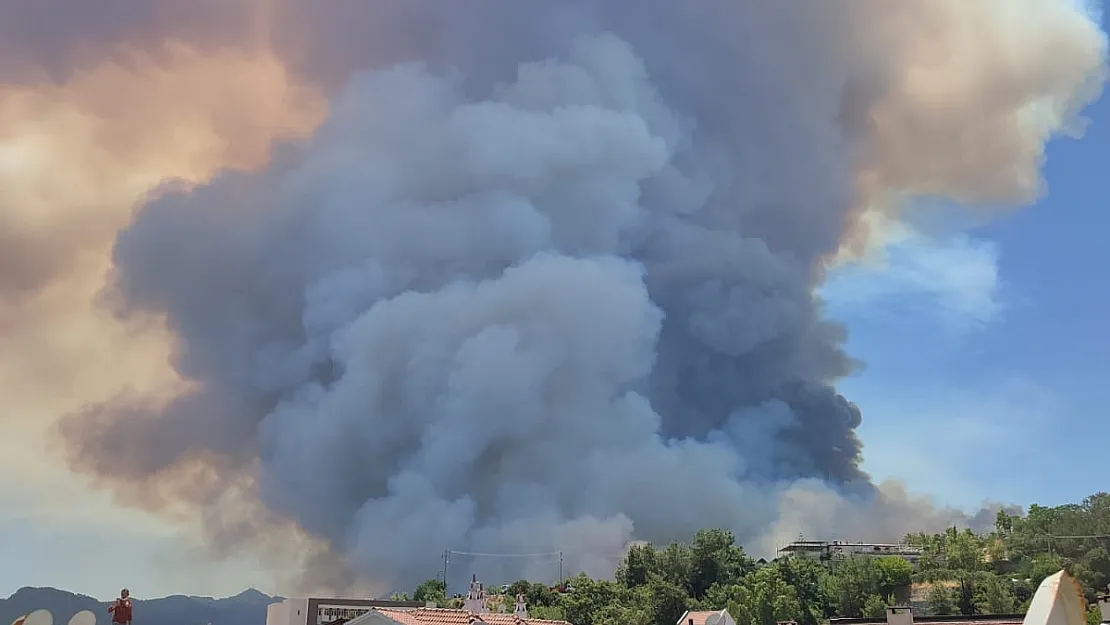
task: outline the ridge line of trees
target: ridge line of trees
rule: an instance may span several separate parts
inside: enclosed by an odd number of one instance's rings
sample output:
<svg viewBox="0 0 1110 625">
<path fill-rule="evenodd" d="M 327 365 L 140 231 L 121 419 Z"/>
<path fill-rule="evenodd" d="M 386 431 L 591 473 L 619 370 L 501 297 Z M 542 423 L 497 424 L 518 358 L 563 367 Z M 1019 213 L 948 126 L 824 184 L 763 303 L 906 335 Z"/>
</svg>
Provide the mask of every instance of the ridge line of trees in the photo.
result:
<svg viewBox="0 0 1110 625">
<path fill-rule="evenodd" d="M 739 625 L 774 625 L 782 621 L 795 621 L 800 625 L 818 625 L 838 617 L 884 617 L 886 605 L 912 604 L 918 612 L 932 615 L 1023 614 L 1042 579 L 1065 568 L 1084 586 L 1091 607 L 1089 625 L 1098 625 L 1101 619 L 1095 599 L 1110 583 L 1110 493 L 1096 493 L 1079 503 L 1052 507 L 1034 505 L 1022 516 L 999 511 L 993 532 L 980 533 L 952 528 L 940 533 L 914 533 L 904 537 L 907 544 L 921 549 L 922 555 L 915 565 L 900 556 L 857 556 L 823 561 L 796 555 L 761 564 L 749 556 L 728 530 L 707 529 L 697 532 L 688 543 L 673 543 L 662 548 L 646 543 L 631 546 L 612 579 L 594 579 L 582 573 L 568 579 L 564 588 L 553 588 L 543 583 L 520 580 L 509 586 L 503 608 L 511 613 L 518 593 L 525 595 L 531 617 L 569 621 L 574 625 L 674 625 L 686 610 L 728 610 Z M 444 607 L 461 607 L 461 598 L 446 599 L 442 580 L 434 579 L 421 583 L 411 595 L 415 601 L 433 601 Z"/>
</svg>

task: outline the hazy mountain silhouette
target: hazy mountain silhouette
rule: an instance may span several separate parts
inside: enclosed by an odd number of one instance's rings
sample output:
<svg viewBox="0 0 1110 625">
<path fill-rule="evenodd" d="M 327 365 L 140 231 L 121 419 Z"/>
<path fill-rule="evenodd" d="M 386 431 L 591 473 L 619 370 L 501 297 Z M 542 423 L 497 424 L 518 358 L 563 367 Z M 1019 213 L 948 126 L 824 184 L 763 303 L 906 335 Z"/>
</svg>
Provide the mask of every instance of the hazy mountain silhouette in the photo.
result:
<svg viewBox="0 0 1110 625">
<path fill-rule="evenodd" d="M 207 597 L 176 595 L 161 598 L 135 601 L 134 625 L 261 625 L 265 625 L 267 604 L 282 600 L 251 589 L 231 597 L 218 599 Z M 44 608 L 52 611 L 55 625 L 66 625 L 71 617 L 80 610 L 91 609 L 98 617 L 97 625 L 110 625 L 110 616 L 107 610 L 108 603 L 91 597 L 53 588 L 24 587 L 6 599 L 0 600 L 0 625 L 8 625 L 15 619 L 34 610 Z"/>
</svg>

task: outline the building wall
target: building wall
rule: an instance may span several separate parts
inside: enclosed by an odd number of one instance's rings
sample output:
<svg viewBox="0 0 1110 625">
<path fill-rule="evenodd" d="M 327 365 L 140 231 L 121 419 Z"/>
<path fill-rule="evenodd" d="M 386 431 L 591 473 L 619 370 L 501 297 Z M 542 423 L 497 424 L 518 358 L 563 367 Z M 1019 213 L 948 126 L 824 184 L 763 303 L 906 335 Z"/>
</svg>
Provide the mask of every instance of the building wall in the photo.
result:
<svg viewBox="0 0 1110 625">
<path fill-rule="evenodd" d="M 336 598 L 291 598 L 279 603 L 271 604 L 267 610 L 267 625 L 321 625 L 341 618 L 350 620 L 366 614 L 374 607 L 386 607 L 396 609 L 413 609 L 419 607 L 424 607 L 425 603 L 417 602 Z"/>
<path fill-rule="evenodd" d="M 270 604 L 267 609 L 267 621 L 266 625 L 306 625 L 307 621 L 308 598 L 291 598 L 278 603 Z"/>
<path fill-rule="evenodd" d="M 921 556 L 920 551 L 903 545 L 891 544 L 857 543 L 838 541 L 825 542 L 817 541 L 807 541 L 803 543 L 792 543 L 779 550 L 780 555 L 791 554 L 818 559 L 857 556 L 898 556 L 915 563 Z"/>
</svg>

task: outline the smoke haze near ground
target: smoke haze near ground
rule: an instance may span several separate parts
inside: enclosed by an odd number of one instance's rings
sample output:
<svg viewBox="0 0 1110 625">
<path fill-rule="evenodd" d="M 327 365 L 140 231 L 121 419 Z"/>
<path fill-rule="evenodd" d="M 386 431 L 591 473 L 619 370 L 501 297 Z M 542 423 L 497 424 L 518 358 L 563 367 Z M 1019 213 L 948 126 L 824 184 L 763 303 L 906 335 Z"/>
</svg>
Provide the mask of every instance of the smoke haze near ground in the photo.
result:
<svg viewBox="0 0 1110 625">
<path fill-rule="evenodd" d="M 34 193 L 3 198 L 0 257 L 5 337 L 42 321 L 48 286 L 72 278 L 80 251 L 111 256 L 111 277 L 95 297 L 125 324 L 159 318 L 158 339 L 171 350 L 175 394 L 123 383 L 116 398 L 93 397 L 59 424 L 73 465 L 140 506 L 198 511 L 216 545 L 236 546 L 289 521 L 328 546 L 307 574 L 317 586 L 339 587 L 357 579 L 388 589 L 430 577 L 445 547 L 486 552 L 564 550 L 568 569 L 605 574 L 628 540 L 674 540 L 706 526 L 727 526 L 762 555 L 799 534 L 875 539 L 982 520 L 914 497 L 896 484 L 875 485 L 860 469 L 859 411 L 834 385 L 861 366 L 843 351 L 844 329 L 826 318 L 814 293 L 830 260 L 882 241 L 873 224 L 903 216 L 903 195 L 944 196 L 967 204 L 1020 205 L 1044 192 L 1039 170 L 1048 138 L 1081 130 L 1077 112 L 1102 90 L 1106 37 L 1074 3 L 1047 0 L 812 3 L 736 2 L 386 2 L 230 2 L 201 4 L 113 1 L 111 12 L 28 14 L 24 3 L 0 0 L 1 57 L 0 80 L 30 97 L 66 102 L 102 124 L 87 145 L 113 158 L 82 161 L 151 171 L 115 195 L 102 193 L 103 210 Z M 134 119 L 115 117 L 103 80 L 81 83 L 94 67 L 113 68 L 141 103 L 149 92 L 164 96 Z M 324 117 L 324 97 L 330 111 L 311 137 L 258 157 L 273 141 L 303 137 Z M 30 220 L 33 199 L 60 210 L 58 220 Z M 45 119 L 42 107 L 5 109 L 12 120 Z M 132 217 L 130 201 L 167 176 L 185 178 L 143 197 Z M 193 131 L 169 133 L 184 118 Z"/>
</svg>

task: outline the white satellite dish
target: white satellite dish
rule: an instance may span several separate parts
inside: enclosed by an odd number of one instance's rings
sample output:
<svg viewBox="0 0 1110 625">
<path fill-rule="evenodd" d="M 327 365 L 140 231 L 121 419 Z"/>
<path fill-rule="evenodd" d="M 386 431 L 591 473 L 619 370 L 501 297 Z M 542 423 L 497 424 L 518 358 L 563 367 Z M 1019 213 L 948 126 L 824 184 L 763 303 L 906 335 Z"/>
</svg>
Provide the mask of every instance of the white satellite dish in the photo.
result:
<svg viewBox="0 0 1110 625">
<path fill-rule="evenodd" d="M 69 621 L 68 625 L 96 625 L 97 617 L 91 610 L 83 610 L 76 613 Z"/>
<path fill-rule="evenodd" d="M 1042 581 L 1032 599 L 1022 625 L 1086 625 L 1086 604 L 1081 586 L 1075 578 L 1065 571 L 1061 570 Z"/>
<path fill-rule="evenodd" d="M 24 620 L 23 625 L 53 625 L 54 620 L 51 612 L 45 608 L 31 612 Z"/>
</svg>

